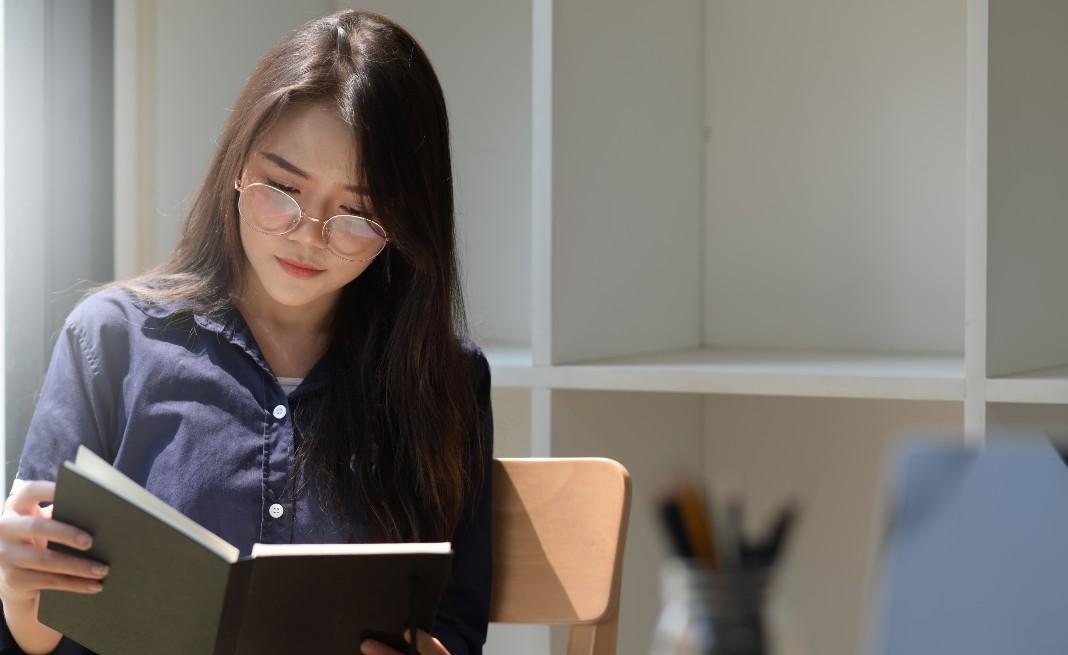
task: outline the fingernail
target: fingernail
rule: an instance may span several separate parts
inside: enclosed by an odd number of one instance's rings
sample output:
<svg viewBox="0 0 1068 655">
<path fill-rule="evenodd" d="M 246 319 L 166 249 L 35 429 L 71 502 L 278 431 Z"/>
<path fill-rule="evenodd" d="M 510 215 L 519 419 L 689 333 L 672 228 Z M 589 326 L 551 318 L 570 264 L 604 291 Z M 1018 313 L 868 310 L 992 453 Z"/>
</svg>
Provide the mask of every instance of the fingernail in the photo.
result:
<svg viewBox="0 0 1068 655">
<path fill-rule="evenodd" d="M 77 543 L 84 547 L 88 547 L 91 543 L 92 540 L 89 534 L 83 533 L 77 534 Z"/>
<path fill-rule="evenodd" d="M 91 567 L 94 574 L 99 575 L 107 575 L 109 568 L 105 565 L 100 564 L 96 564 Z"/>
<path fill-rule="evenodd" d="M 92 583 L 89 583 L 88 587 L 91 592 L 97 592 L 102 591 L 102 585 L 99 583 L 94 583 L 96 582 Z"/>
</svg>

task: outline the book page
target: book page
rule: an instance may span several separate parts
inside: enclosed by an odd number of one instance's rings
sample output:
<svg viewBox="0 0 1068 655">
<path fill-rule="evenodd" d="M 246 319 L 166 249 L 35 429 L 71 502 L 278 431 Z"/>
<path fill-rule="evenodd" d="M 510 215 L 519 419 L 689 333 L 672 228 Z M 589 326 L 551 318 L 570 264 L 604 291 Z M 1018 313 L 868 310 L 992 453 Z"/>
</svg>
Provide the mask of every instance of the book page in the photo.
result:
<svg viewBox="0 0 1068 655">
<path fill-rule="evenodd" d="M 79 446 L 74 464 L 67 462 L 64 466 L 128 501 L 145 512 L 154 516 L 199 544 L 210 550 L 229 563 L 237 562 L 240 553 L 238 549 L 155 496 L 113 467 L 106 461 L 84 446 Z"/>
<path fill-rule="evenodd" d="M 251 558 L 274 556 L 333 555 L 368 555 L 391 554 L 447 554 L 451 552 L 451 542 L 437 542 L 433 543 L 364 543 L 350 544 L 346 543 L 332 544 L 269 544 L 257 543 L 252 546 Z"/>
</svg>

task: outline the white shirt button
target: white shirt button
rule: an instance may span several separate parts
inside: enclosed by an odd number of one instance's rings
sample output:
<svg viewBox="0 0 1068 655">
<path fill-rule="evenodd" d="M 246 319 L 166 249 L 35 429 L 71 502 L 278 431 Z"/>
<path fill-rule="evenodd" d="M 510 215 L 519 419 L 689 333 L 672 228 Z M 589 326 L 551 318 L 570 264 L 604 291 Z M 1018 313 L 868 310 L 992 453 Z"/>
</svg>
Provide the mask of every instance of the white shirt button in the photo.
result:
<svg viewBox="0 0 1068 655">
<path fill-rule="evenodd" d="M 285 406 L 280 404 L 275 407 L 273 411 L 273 416 L 277 419 L 282 419 L 287 415 L 287 410 Z"/>
<path fill-rule="evenodd" d="M 277 519 L 283 516 L 284 510 L 283 505 L 275 503 L 271 505 L 269 509 L 269 513 L 271 517 Z"/>
</svg>

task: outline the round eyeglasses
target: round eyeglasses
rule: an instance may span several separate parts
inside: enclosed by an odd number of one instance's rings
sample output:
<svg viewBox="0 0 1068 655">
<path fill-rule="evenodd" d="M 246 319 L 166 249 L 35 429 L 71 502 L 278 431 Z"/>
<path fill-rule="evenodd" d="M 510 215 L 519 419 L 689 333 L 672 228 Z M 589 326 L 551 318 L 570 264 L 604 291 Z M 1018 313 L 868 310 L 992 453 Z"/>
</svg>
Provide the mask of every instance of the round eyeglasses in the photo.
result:
<svg viewBox="0 0 1068 655">
<path fill-rule="evenodd" d="M 255 182 L 243 186 L 238 179 L 233 187 L 239 192 L 238 209 L 241 220 L 257 231 L 266 235 L 281 236 L 296 230 L 303 218 L 322 224 L 322 238 L 328 250 L 343 261 L 369 262 L 382 252 L 389 240 L 384 228 L 378 223 L 368 218 L 356 215 L 336 215 L 324 220 L 307 215 L 294 198 L 285 192 L 267 184 Z"/>
</svg>

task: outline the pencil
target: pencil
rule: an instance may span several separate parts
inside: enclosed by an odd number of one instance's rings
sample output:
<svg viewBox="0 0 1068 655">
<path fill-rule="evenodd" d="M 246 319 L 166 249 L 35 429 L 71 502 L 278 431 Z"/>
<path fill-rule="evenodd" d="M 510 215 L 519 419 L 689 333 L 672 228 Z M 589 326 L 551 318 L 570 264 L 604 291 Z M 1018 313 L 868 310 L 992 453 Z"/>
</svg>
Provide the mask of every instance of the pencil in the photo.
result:
<svg viewBox="0 0 1068 655">
<path fill-rule="evenodd" d="M 718 568 L 719 564 L 708 513 L 702 498 L 696 486 L 687 480 L 682 480 L 676 490 L 679 507 L 694 556 L 704 562 L 713 569 Z"/>
</svg>

